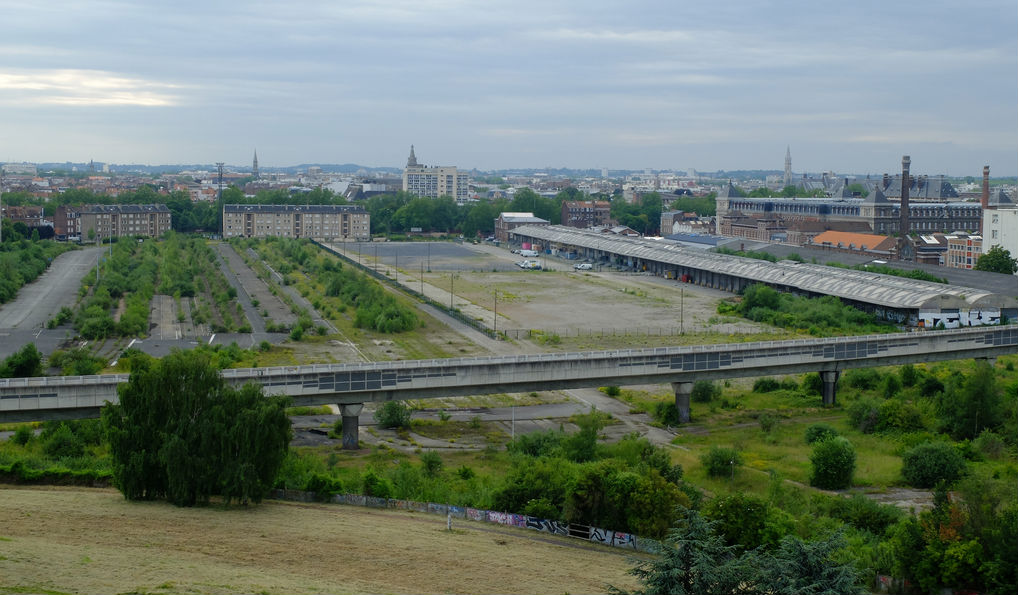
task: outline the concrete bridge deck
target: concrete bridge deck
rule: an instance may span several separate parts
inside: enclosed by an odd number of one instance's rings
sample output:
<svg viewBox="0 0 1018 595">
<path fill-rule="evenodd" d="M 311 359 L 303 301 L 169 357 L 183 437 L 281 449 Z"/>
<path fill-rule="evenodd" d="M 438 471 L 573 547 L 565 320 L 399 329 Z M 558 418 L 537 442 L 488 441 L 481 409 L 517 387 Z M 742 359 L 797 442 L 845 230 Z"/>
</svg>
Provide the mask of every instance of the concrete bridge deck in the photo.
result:
<svg viewBox="0 0 1018 595">
<path fill-rule="evenodd" d="M 689 396 L 694 381 L 820 371 L 824 384 L 824 403 L 833 405 L 836 379 L 844 369 L 972 358 L 990 358 L 1018 352 L 1018 326 L 1002 326 L 820 339 L 583 352 L 341 364 L 331 364 L 223 370 L 224 379 L 235 386 L 257 381 L 268 394 L 290 395 L 295 405 L 341 404 L 356 433 L 356 417 L 363 403 L 371 402 L 612 385 L 673 383 L 681 419 L 688 420 Z M 129 375 L 113 375 L 0 379 L 0 422 L 97 417 L 105 401 L 117 402 L 117 385 L 128 381 Z"/>
</svg>

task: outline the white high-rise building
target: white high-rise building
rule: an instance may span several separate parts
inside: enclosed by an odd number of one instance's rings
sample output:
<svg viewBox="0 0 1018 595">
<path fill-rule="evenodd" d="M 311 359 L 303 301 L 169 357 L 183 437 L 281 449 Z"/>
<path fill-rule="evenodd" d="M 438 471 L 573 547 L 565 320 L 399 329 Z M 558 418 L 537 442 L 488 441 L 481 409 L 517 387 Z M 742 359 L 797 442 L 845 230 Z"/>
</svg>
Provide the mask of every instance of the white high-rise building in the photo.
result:
<svg viewBox="0 0 1018 595">
<path fill-rule="evenodd" d="M 443 196 L 449 196 L 455 199 L 458 204 L 463 204 L 469 200 L 469 177 L 465 174 L 460 173 L 455 166 L 435 166 L 431 167 L 419 164 L 416 158 L 413 145 L 403 175 L 403 190 L 421 197 L 437 198 Z"/>
</svg>

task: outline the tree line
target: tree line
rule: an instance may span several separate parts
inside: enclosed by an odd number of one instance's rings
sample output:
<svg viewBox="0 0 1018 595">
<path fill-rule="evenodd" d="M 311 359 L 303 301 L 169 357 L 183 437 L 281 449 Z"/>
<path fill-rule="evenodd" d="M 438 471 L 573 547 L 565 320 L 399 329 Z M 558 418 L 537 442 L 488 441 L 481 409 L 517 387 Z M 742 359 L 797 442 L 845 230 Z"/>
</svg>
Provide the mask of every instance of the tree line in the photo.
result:
<svg viewBox="0 0 1018 595">
<path fill-rule="evenodd" d="M 360 203 L 371 215 L 371 233 L 376 234 L 405 234 L 416 228 L 429 232 L 452 234 L 458 233 L 468 237 L 491 234 L 494 230 L 494 221 L 502 212 L 529 212 L 556 225 L 561 223 L 561 205 L 567 201 L 606 201 L 611 203 L 611 216 L 613 220 L 646 235 L 658 234 L 660 218 L 666 198 L 673 209 L 709 217 L 715 213 L 714 195 L 699 197 L 667 195 L 649 191 L 634 203 L 627 202 L 620 193 L 586 195 L 574 187 L 568 187 L 550 198 L 527 188 L 518 189 L 511 198 L 484 198 L 460 206 L 452 197 L 424 198 L 401 191 L 374 196 Z M 221 229 L 221 204 L 281 204 L 336 205 L 351 204 L 348 200 L 326 188 L 318 188 L 296 195 L 282 189 L 260 191 L 254 196 L 247 196 L 237 185 L 224 188 L 221 200 L 214 202 L 194 202 L 185 190 L 161 194 L 154 185 L 144 185 L 132 191 L 123 192 L 114 197 L 84 189 L 71 189 L 45 200 L 23 193 L 6 193 L 3 198 L 7 204 L 52 206 L 94 204 L 165 204 L 172 213 L 172 230 L 184 233 L 206 232 L 215 233 Z"/>
</svg>

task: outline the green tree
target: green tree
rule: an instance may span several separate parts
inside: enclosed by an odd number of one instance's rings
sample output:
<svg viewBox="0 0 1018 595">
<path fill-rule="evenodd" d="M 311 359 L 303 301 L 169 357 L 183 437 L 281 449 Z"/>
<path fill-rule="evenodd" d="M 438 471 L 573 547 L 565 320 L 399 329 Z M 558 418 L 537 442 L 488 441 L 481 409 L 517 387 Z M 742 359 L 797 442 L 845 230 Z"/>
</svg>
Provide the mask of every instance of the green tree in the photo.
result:
<svg viewBox="0 0 1018 595">
<path fill-rule="evenodd" d="M 994 245 L 979 257 L 974 268 L 976 270 L 1000 273 L 1012 275 L 1018 272 L 1018 259 L 1012 258 L 1010 252 L 999 245 Z"/>
<path fill-rule="evenodd" d="M 387 401 L 375 410 L 374 418 L 381 428 L 410 428 L 411 411 L 409 407 L 402 401 Z"/>
<path fill-rule="evenodd" d="M 794 536 L 788 536 L 782 539 L 777 549 L 772 552 L 756 551 L 745 556 L 747 564 L 756 570 L 754 592 L 778 595 L 821 594 L 864 594 L 858 572 L 837 553 L 847 545 L 844 538 L 839 532 L 822 539 L 807 542 Z"/>
<path fill-rule="evenodd" d="M 128 383 L 119 387 L 119 403 L 106 405 L 102 412 L 103 425 L 110 445 L 114 483 L 129 500 L 165 498 L 180 507 L 208 503 L 212 495 L 221 495 L 225 501 L 258 502 L 272 485 L 287 452 L 291 431 L 286 412 L 286 397 L 265 397 L 258 385 L 248 385 L 238 390 L 228 386 L 204 352 L 177 351 L 161 360 L 139 360 L 134 366 Z"/>
<path fill-rule="evenodd" d="M 13 354 L 5 359 L 0 367 L 0 378 L 17 378 L 43 376 L 42 359 L 42 355 L 37 349 L 34 343 L 29 343 Z"/>
<path fill-rule="evenodd" d="M 1001 421 L 1001 390 L 997 383 L 992 366 L 985 360 L 977 359 L 972 372 L 961 382 L 951 382 L 938 401 L 938 417 L 944 429 L 956 439 L 974 439 L 985 429 L 994 429 Z"/>
<path fill-rule="evenodd" d="M 714 532 L 715 524 L 707 520 L 697 511 L 687 510 L 683 520 L 670 530 L 660 549 L 660 555 L 652 560 L 641 563 L 630 571 L 643 583 L 644 588 L 633 593 L 645 595 L 705 595 L 746 593 L 746 580 L 753 570 L 741 561 L 735 546 L 727 546 L 722 538 Z"/>
<path fill-rule="evenodd" d="M 903 455 L 902 473 L 908 484 L 914 487 L 924 489 L 932 488 L 942 480 L 949 484 L 961 477 L 965 472 L 966 464 L 964 459 L 957 449 L 944 442 L 926 442 L 912 448 Z"/>
<path fill-rule="evenodd" d="M 810 485 L 824 489 L 843 489 L 851 487 L 856 461 L 856 454 L 853 446 L 846 438 L 840 436 L 820 441 L 816 443 L 810 456 L 812 467 L 810 479 Z"/>
</svg>

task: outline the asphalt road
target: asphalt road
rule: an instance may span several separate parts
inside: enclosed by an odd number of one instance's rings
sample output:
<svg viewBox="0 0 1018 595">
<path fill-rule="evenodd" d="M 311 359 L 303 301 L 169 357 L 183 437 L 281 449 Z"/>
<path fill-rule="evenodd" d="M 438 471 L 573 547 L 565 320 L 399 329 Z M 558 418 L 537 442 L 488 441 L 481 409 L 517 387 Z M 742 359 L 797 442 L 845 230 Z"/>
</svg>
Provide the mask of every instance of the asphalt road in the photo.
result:
<svg viewBox="0 0 1018 595">
<path fill-rule="evenodd" d="M 39 278 L 21 289 L 14 300 L 0 306 L 0 329 L 12 329 L 25 330 L 40 329 L 65 306 L 70 307 L 74 305 L 81 280 L 84 274 L 96 265 L 96 258 L 103 248 L 93 247 L 79 250 L 73 250 L 59 255 Z"/>
</svg>

